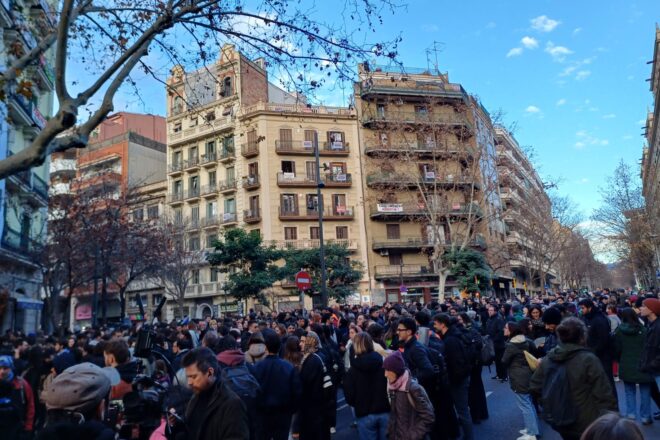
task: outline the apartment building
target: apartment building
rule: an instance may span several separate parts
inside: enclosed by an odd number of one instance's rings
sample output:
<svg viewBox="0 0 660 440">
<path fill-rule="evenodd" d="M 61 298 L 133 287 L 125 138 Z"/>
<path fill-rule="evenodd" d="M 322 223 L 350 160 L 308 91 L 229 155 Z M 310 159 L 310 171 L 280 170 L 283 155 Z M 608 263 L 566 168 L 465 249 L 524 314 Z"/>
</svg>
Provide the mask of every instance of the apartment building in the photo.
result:
<svg viewBox="0 0 660 440">
<path fill-rule="evenodd" d="M 366 264 L 366 254 L 360 167 L 356 114 L 353 109 L 309 105 L 302 96 L 287 93 L 270 83 L 262 60 L 249 60 L 227 44 L 215 64 L 189 74 L 177 67 L 167 82 L 172 91 L 168 98 L 168 203 L 175 220 L 187 226 L 186 240 L 190 249 L 210 248 L 212 241 L 228 228 L 237 227 L 259 231 L 265 242 L 283 248 L 306 248 L 319 246 L 319 211 L 323 212 L 325 241 L 345 244 L 352 252 L 353 258 Z M 210 310 L 235 311 L 239 306 L 235 300 L 224 295 L 220 274 L 205 265 L 195 271 L 189 291 L 187 309 L 191 316 L 200 316 Z M 298 293 L 290 285 L 277 285 L 280 306 L 298 303 Z M 321 201 L 316 194 L 317 171 L 314 153 L 317 147 L 320 155 L 320 179 L 323 184 Z M 368 284 L 366 276 L 359 293 L 368 295 Z"/>
<path fill-rule="evenodd" d="M 652 112 L 647 115 L 646 138 L 647 144 L 643 151 L 642 166 L 643 193 L 646 203 L 646 207 L 651 223 L 652 237 L 655 253 L 655 265 L 656 271 L 660 270 L 660 123 L 660 69 L 660 27 L 656 26 L 656 31 L 650 83 L 650 87 L 654 100 L 654 107 Z"/>
<path fill-rule="evenodd" d="M 159 201 L 158 190 L 163 197 L 162 187 L 166 174 L 165 119 L 159 116 L 119 112 L 108 117 L 93 132 L 88 147 L 78 152 L 76 159 L 76 177 L 67 185 L 55 183 L 55 188 L 63 191 L 68 190 L 77 196 L 82 196 L 87 192 L 95 195 L 101 191 L 109 199 L 116 199 L 130 191 L 130 196 L 143 192 L 148 196 L 144 200 L 152 200 L 148 206 L 132 208 L 132 213 L 136 220 L 147 219 L 154 216 L 154 206 L 158 206 L 158 214 L 163 215 L 164 199 Z M 94 308 L 93 301 L 93 283 L 77 289 L 71 308 L 72 321 L 82 326 L 91 324 Z M 120 306 L 116 286 L 109 284 L 106 305 L 106 319 L 117 319 L 120 315 Z"/>
<path fill-rule="evenodd" d="M 373 302 L 412 300 L 428 301 L 445 294 L 458 294 L 455 279 L 447 278 L 443 289 L 439 263 L 441 255 L 451 248 L 468 246 L 484 252 L 489 240 L 502 240 L 504 235 L 495 163 L 495 148 L 492 126 L 488 112 L 458 84 L 449 82 L 448 75 L 434 69 L 392 68 L 360 64 L 358 73 L 361 81 L 355 85 L 355 99 L 359 122 L 363 183 L 365 190 L 365 209 L 371 289 Z"/>
<path fill-rule="evenodd" d="M 509 263 L 512 274 L 511 291 L 519 293 L 527 291 L 537 292 L 543 290 L 543 286 L 539 286 L 538 281 L 533 280 L 529 267 L 534 264 L 534 238 L 530 236 L 535 228 L 529 225 L 530 212 L 534 212 L 532 222 L 537 222 L 545 215 L 548 224 L 552 224 L 551 203 L 541 180 L 526 154 L 522 151 L 515 138 L 507 129 L 501 126 L 496 126 L 495 130 L 497 149 L 497 167 L 500 178 L 500 193 L 504 208 L 504 220 L 506 224 L 506 240 L 509 256 Z M 551 270 L 550 277 L 556 277 L 556 273 Z"/>
<path fill-rule="evenodd" d="M 42 304 L 39 293 L 41 286 L 41 272 L 35 262 L 35 254 L 43 243 L 46 230 L 48 195 L 48 175 L 49 165 L 47 160 L 42 166 L 18 173 L 0 182 L 0 329 L 16 328 L 29 332 L 34 331 L 39 323 Z M 6 98 L 0 102 L 0 159 L 15 154 L 27 147 L 46 124 L 46 118 L 53 113 L 53 89 L 54 85 L 53 54 L 48 52 L 35 63 L 24 70 Z M 0 5 L 0 71 L 36 46 L 38 39 L 53 29 L 56 21 L 46 0 L 1 0 Z"/>
</svg>

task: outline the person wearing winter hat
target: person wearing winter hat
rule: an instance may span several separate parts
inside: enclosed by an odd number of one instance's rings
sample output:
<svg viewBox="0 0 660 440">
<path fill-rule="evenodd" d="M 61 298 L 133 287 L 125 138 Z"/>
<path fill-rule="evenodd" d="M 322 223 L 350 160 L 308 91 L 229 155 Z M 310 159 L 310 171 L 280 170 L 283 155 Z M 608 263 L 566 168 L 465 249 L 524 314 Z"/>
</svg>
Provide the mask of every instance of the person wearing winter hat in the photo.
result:
<svg viewBox="0 0 660 440">
<path fill-rule="evenodd" d="M 544 355 L 548 353 L 558 345 L 558 339 L 556 333 L 557 326 L 561 323 L 562 317 L 561 311 L 555 307 L 550 307 L 544 311 L 541 319 L 545 325 L 545 328 L 548 332 L 544 342 L 543 346 L 539 347 L 543 351 Z"/>
<path fill-rule="evenodd" d="M 400 352 L 396 351 L 389 355 L 383 362 L 384 373 L 388 383 L 388 389 L 391 405 L 391 411 L 388 426 L 388 432 L 387 439 L 392 440 L 422 440 L 431 432 L 435 418 L 434 409 L 423 387 L 411 376 L 410 371 L 406 369 L 404 359 Z"/>
<path fill-rule="evenodd" d="M 641 357 L 640 356 L 639 367 L 641 372 L 649 374 L 653 376 L 656 383 L 660 388 L 660 319 L 657 318 L 660 316 L 660 300 L 656 298 L 648 298 L 643 300 L 640 310 L 640 314 L 647 322 L 647 335 Z"/>
<path fill-rule="evenodd" d="M 13 360 L 11 356 L 7 355 L 0 355 L 0 405 L 3 409 L 0 413 L 0 432 L 2 432 L 3 438 L 20 439 L 25 438 L 31 438 L 34 425 L 35 411 L 34 397 L 32 389 L 28 382 L 21 377 L 15 374 Z"/>
<path fill-rule="evenodd" d="M 112 386 L 120 382 L 120 375 L 113 368 L 101 368 L 94 364 L 86 362 L 68 368 L 56 376 L 53 380 L 42 392 L 42 399 L 46 406 L 47 412 L 46 428 L 38 435 L 37 440 L 64 439 L 89 440 L 94 439 L 109 440 L 114 438 L 114 432 L 102 422 L 105 414 L 106 404 Z"/>
</svg>

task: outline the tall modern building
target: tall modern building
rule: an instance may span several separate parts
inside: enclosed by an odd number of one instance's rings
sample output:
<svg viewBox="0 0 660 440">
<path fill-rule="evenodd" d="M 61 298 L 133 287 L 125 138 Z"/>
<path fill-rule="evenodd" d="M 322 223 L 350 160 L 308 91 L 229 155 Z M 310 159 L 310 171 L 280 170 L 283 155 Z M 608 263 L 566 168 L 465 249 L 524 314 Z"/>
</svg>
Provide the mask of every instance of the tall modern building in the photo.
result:
<svg viewBox="0 0 660 440">
<path fill-rule="evenodd" d="M 484 252 L 489 241 L 500 242 L 504 239 L 504 225 L 501 219 L 501 203 L 499 199 L 492 123 L 487 111 L 457 83 L 450 83 L 448 75 L 435 69 L 391 68 L 377 66 L 359 65 L 360 82 L 355 85 L 355 99 L 358 116 L 364 191 L 368 246 L 368 261 L 373 302 L 410 300 L 429 301 L 445 294 L 457 294 L 460 289 L 452 277 L 446 278 L 443 290 L 440 275 L 445 271 L 441 263 L 443 253 L 453 249 L 469 247 Z"/>
<path fill-rule="evenodd" d="M 46 232 L 49 161 L 40 166 L 14 175 L 0 182 L 0 329 L 14 328 L 33 332 L 38 326 L 42 305 L 40 297 L 41 281 L 41 272 L 35 261 L 35 254 L 42 245 Z M 53 109 L 54 74 L 52 67 L 52 53 L 47 53 L 21 73 L 17 85 L 13 85 L 5 100 L 0 101 L 0 158 L 5 158 L 28 147 L 44 126 Z M 55 20 L 47 1 L 17 1 L 1 0 L 0 5 L 0 71 L 37 45 L 37 39 L 54 28 Z"/>
<path fill-rule="evenodd" d="M 366 251 L 356 113 L 353 109 L 309 105 L 302 96 L 288 93 L 270 83 L 262 60 L 249 60 L 229 45 L 225 45 L 216 64 L 188 73 L 176 67 L 168 81 L 169 88 L 167 125 L 169 206 L 175 220 L 187 226 L 186 241 L 190 249 L 210 248 L 213 240 L 226 229 L 239 226 L 249 230 L 258 230 L 266 243 L 282 247 L 306 248 L 319 246 L 319 210 L 323 205 L 324 241 L 346 244 L 352 252 L 353 258 L 366 264 Z M 186 311 L 191 316 L 202 316 L 213 311 L 237 310 L 237 302 L 223 294 L 221 275 L 207 266 L 200 266 L 194 273 L 192 285 L 188 287 Z M 298 293 L 293 286 L 278 285 L 279 305 L 298 304 Z M 314 154 L 315 148 L 319 149 L 321 166 L 322 198 L 316 196 L 317 169 Z M 368 296 L 368 284 L 366 275 L 359 292 Z"/>
<path fill-rule="evenodd" d="M 646 207 L 651 224 L 651 237 L 654 242 L 655 260 L 656 271 L 660 270 L 660 27 L 656 26 L 656 30 L 650 83 L 650 87 L 654 100 L 654 109 L 647 117 L 646 135 L 647 145 L 644 150 L 642 160 L 643 193 L 646 203 Z"/>
</svg>

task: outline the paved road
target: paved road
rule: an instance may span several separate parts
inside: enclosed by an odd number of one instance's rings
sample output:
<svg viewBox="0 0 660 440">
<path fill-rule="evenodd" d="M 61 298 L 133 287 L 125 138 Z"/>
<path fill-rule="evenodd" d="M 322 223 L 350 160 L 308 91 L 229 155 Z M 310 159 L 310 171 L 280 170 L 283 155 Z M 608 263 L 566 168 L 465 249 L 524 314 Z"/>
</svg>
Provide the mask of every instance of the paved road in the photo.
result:
<svg viewBox="0 0 660 440">
<path fill-rule="evenodd" d="M 502 383 L 491 379 L 491 373 L 485 367 L 482 375 L 487 395 L 490 418 L 475 427 L 475 440 L 515 440 L 520 436 L 519 430 L 524 428 L 522 415 L 516 404 L 513 393 L 508 383 Z M 350 426 L 353 419 L 350 407 L 346 405 L 340 389 L 338 397 L 338 420 L 337 433 L 333 436 L 333 440 L 357 440 L 357 430 Z M 647 440 L 660 439 L 660 421 L 656 421 L 651 426 L 640 426 Z M 541 421 L 542 440 L 561 440 L 560 436 L 547 425 Z M 624 405 L 623 385 L 620 381 L 617 385 L 620 405 Z M 652 409 L 656 410 L 655 406 L 652 402 Z"/>
</svg>

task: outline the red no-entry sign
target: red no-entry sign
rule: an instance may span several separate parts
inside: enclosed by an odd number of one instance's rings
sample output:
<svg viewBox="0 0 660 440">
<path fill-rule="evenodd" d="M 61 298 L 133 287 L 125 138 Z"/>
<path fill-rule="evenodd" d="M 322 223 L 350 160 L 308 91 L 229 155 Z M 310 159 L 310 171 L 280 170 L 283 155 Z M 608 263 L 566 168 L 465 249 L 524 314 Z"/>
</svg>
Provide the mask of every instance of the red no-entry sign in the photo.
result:
<svg viewBox="0 0 660 440">
<path fill-rule="evenodd" d="M 295 282 L 298 289 L 302 291 L 311 289 L 311 279 L 310 274 L 305 271 L 300 271 L 296 274 L 295 278 Z"/>
</svg>

